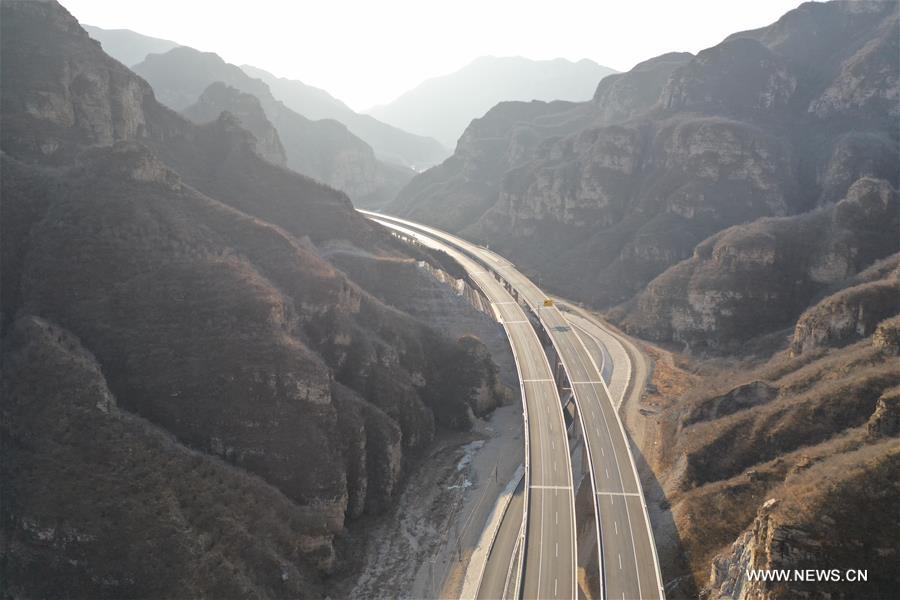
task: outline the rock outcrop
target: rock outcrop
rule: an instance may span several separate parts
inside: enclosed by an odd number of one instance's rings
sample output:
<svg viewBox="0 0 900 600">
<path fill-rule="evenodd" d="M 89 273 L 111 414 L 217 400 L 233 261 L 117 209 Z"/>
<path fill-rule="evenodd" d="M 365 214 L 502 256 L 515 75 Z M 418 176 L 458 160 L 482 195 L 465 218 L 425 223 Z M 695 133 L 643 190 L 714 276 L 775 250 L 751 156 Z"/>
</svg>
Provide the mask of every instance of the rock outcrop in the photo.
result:
<svg viewBox="0 0 900 600">
<path fill-rule="evenodd" d="M 867 337 L 875 332 L 877 326 L 885 319 L 900 313 L 900 279 L 892 278 L 849 288 L 829 297 L 804 313 L 798 321 L 792 341 L 792 352 L 799 354 L 816 347 L 843 345 Z"/>
<path fill-rule="evenodd" d="M 444 162 L 415 177 L 387 207 L 387 211 L 405 214 L 412 219 L 433 224 L 452 231 L 458 231 L 475 221 L 494 204 L 502 183 L 504 173 L 532 159 L 540 142 L 554 131 L 570 132 L 577 129 L 583 109 L 567 112 L 577 105 L 565 102 L 533 102 L 503 102 L 480 118 L 473 120 L 458 141 L 456 152 Z M 548 116 L 546 123 L 541 117 Z M 557 112 L 564 115 L 557 118 Z"/>
<path fill-rule="evenodd" d="M 255 135 L 256 149 L 262 157 L 277 165 L 286 166 L 287 161 L 284 148 L 276 130 L 266 117 L 257 98 L 222 83 L 215 82 L 205 89 L 197 102 L 184 110 L 183 114 L 196 123 L 205 123 L 216 120 L 224 111 L 237 118 L 241 126 Z"/>
<path fill-rule="evenodd" d="M 777 494 L 762 504 L 754 520 L 732 545 L 714 559 L 705 596 L 714 599 L 744 600 L 754 598 L 820 597 L 844 598 L 863 597 L 890 597 L 895 589 L 898 527 L 894 519 L 884 519 L 892 511 L 897 492 L 891 473 L 900 468 L 900 444 L 885 442 L 874 446 L 852 451 L 836 460 L 819 463 L 793 478 L 792 485 L 803 490 L 803 495 Z M 750 581 L 747 570 L 788 570 L 791 581 Z M 797 581 L 796 571 L 804 572 L 808 569 L 820 572 L 809 581 Z"/>
<path fill-rule="evenodd" d="M 874 412 L 867 424 L 867 430 L 870 436 L 874 437 L 889 436 L 900 437 L 900 387 L 895 387 L 884 392 L 879 399 Z"/>
<path fill-rule="evenodd" d="M 900 315 L 885 320 L 879 324 L 873 337 L 873 342 L 876 348 L 882 353 L 895 356 L 900 355 Z"/>
<path fill-rule="evenodd" d="M 692 257 L 665 271 L 651 282 L 620 321 L 628 331 L 651 339 L 679 341 L 695 349 L 740 343 L 765 331 L 791 324 L 817 296 L 853 282 L 852 277 L 874 262 L 898 251 L 896 231 L 900 230 L 900 196 L 887 181 L 864 178 L 854 183 L 843 200 L 834 205 L 797 216 L 761 220 L 751 224 L 732 227 L 698 245 Z M 856 286 L 811 308 L 798 323 L 794 339 L 795 351 L 831 340 L 835 344 L 869 336 L 879 321 L 898 312 L 896 276 L 885 279 Z"/>
</svg>

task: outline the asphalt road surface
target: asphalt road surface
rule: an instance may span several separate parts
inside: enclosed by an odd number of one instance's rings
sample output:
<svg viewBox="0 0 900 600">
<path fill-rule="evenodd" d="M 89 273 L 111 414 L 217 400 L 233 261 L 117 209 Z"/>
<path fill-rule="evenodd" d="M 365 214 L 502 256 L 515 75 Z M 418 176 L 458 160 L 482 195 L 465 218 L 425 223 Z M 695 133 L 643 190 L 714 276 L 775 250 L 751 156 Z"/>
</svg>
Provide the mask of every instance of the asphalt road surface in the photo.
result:
<svg viewBox="0 0 900 600">
<path fill-rule="evenodd" d="M 597 515 L 599 544 L 602 549 L 600 566 L 603 584 L 603 597 L 615 600 L 647 599 L 664 597 L 656 552 L 642 492 L 626 436 L 600 372 L 602 367 L 555 306 L 543 306 L 548 296 L 504 258 L 487 249 L 436 229 L 396 218 L 379 215 L 380 219 L 405 226 L 447 244 L 477 260 L 480 265 L 500 275 L 537 314 L 551 338 L 569 377 L 580 415 L 587 448 Z M 530 589 L 525 587 L 525 598 L 544 596 L 529 594 Z"/>
<path fill-rule="evenodd" d="M 526 423 L 528 458 L 526 465 L 524 552 L 522 556 L 521 580 L 516 587 L 524 598 L 576 598 L 576 556 L 573 482 L 567 433 L 559 394 L 545 351 L 525 311 L 490 271 L 449 244 L 403 224 L 374 215 L 369 216 L 376 221 L 425 245 L 441 249 L 457 260 L 490 301 L 509 338 L 520 379 Z"/>
</svg>

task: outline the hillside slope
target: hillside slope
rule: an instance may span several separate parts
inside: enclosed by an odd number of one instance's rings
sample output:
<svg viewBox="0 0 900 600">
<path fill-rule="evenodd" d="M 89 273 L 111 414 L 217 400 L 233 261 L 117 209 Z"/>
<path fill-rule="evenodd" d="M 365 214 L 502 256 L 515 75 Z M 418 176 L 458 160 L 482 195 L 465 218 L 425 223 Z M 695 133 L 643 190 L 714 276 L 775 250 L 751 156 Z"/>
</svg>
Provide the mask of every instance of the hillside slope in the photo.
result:
<svg viewBox="0 0 900 600">
<path fill-rule="evenodd" d="M 752 358 L 733 358 L 724 365 L 712 361 L 693 365 L 683 393 L 667 400 L 648 422 L 655 444 L 642 448 L 661 485 L 656 498 L 647 501 L 660 511 L 659 523 L 672 522 L 675 532 L 661 536 L 664 571 L 673 586 L 670 597 L 691 597 L 704 588 L 706 597 L 739 599 L 811 596 L 891 598 L 900 580 L 895 564 L 898 532 L 894 515 L 900 493 L 893 478 L 900 454 L 900 296 L 900 254 L 896 254 L 861 273 L 852 286 L 821 298 L 797 321 L 784 349 Z M 749 582 L 746 576 L 746 569 L 868 569 L 868 582 Z"/>
<path fill-rule="evenodd" d="M 2 84 L 0 268 L 2 347 L 2 501 L 4 589 L 21 597 L 158 597 L 162 596 L 323 597 L 339 560 L 333 543 L 350 519 L 383 511 L 392 501 L 410 464 L 420 459 L 440 427 L 465 428 L 494 404 L 496 370 L 477 339 L 452 339 L 371 294 L 322 257 L 325 249 L 338 245 L 376 266 L 382 261 L 400 262 L 416 273 L 416 260 L 435 260 L 426 255 L 411 256 L 384 231 L 358 215 L 345 194 L 262 158 L 257 140 L 231 113 L 197 126 L 157 102 L 149 85 L 104 52 L 57 2 L 1 0 Z M 390 284 L 416 297 L 416 277 L 406 273 Z"/>
<path fill-rule="evenodd" d="M 767 28 L 735 35 L 697 55 L 667 54 L 641 63 L 629 72 L 607 76 L 598 85 L 592 102 L 576 104 L 501 103 L 468 127 L 451 159 L 413 179 L 386 211 L 448 228 L 497 249 L 559 292 L 604 309 L 631 300 L 658 276 L 674 282 L 684 280 L 665 271 L 716 243 L 703 241 L 731 227 L 767 218 L 800 216 L 847 198 L 856 182 L 879 180 L 886 189 L 900 185 L 900 145 L 895 123 L 900 111 L 900 66 L 898 62 L 898 10 L 895 2 L 838 2 L 804 4 Z M 885 242 L 877 250 L 849 260 L 852 249 L 842 247 L 844 227 L 821 228 L 820 248 L 833 258 L 833 264 L 819 266 L 814 277 L 834 283 L 898 249 L 891 202 L 882 220 L 875 219 L 864 234 Z M 754 323 L 759 328 L 771 330 L 796 317 L 804 307 L 802 300 L 790 313 Z M 740 313 L 735 319 L 753 320 L 751 313 Z"/>
</svg>

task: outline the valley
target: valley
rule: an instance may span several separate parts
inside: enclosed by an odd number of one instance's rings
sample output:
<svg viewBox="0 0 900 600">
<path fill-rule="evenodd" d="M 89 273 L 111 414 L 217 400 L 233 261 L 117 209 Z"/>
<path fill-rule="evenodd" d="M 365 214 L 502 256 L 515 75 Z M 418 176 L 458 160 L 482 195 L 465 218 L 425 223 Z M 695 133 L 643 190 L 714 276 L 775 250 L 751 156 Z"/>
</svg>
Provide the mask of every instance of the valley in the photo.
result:
<svg viewBox="0 0 900 600">
<path fill-rule="evenodd" d="M 161 6 L 155 16 L 144 3 L 105 7 L 90 0 L 0 0 L 0 598 L 280 598 L 678 599 L 894 598 L 900 577 L 900 7 L 888 0 L 806 2 L 772 17 L 770 6 L 740 5 L 745 31 L 714 20 L 677 27 L 654 22 L 652 0 L 634 7 L 574 4 L 536 16 L 526 5 L 514 16 L 484 5 L 465 32 L 443 31 L 457 9 L 421 6 L 397 19 L 398 6 L 306 7 L 264 0 L 258 6 L 224 7 L 193 33 Z M 317 83 L 340 64 L 349 105 Z M 573 51 L 595 47 L 629 68 L 617 71 Z M 592 22 L 591 39 L 575 40 L 576 20 Z M 359 98 L 389 96 L 396 99 L 365 110 Z M 706 48 L 693 44 L 708 33 L 731 27 Z M 411 87 L 410 72 L 432 74 Z M 801 577 L 821 571 L 846 577 Z"/>
</svg>

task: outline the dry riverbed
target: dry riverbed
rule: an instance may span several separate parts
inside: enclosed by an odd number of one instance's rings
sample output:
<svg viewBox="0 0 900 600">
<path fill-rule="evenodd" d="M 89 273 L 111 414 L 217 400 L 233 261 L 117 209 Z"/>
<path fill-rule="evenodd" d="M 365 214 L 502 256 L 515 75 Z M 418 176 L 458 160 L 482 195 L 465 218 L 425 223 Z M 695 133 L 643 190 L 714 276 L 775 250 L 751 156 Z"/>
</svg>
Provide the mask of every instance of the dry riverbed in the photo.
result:
<svg viewBox="0 0 900 600">
<path fill-rule="evenodd" d="M 340 541 L 344 555 L 359 566 L 354 571 L 360 574 L 357 579 L 340 586 L 340 592 L 355 598 L 382 598 L 386 590 L 402 590 L 400 598 L 458 597 L 468 561 L 494 503 L 524 459 L 521 406 L 517 401 L 499 408 L 485 420 L 479 420 L 472 431 L 445 433 L 439 436 L 429 456 L 418 464 L 410 474 L 393 510 L 376 517 L 366 517 L 355 523 Z"/>
</svg>

